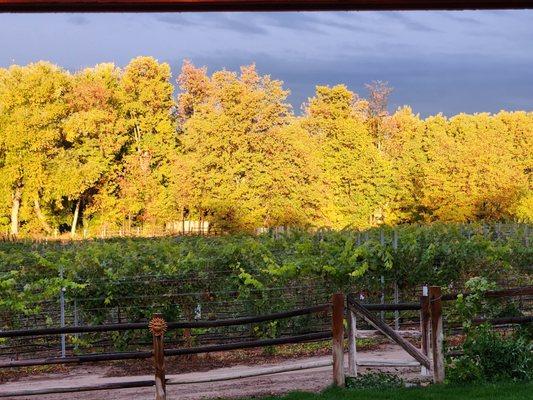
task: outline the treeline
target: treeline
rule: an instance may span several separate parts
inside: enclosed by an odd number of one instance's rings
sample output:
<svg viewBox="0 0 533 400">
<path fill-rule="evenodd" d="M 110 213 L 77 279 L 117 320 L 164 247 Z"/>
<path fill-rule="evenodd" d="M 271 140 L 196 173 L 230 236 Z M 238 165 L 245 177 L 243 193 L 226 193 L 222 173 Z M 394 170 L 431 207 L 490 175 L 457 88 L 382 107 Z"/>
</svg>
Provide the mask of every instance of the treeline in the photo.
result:
<svg viewBox="0 0 533 400">
<path fill-rule="evenodd" d="M 143 226 L 161 226 L 183 220 L 206 221 L 219 232 L 250 231 L 258 227 L 292 226 L 301 227 L 363 228 L 409 222 L 497 220 L 533 221 L 533 195 L 531 177 L 533 161 L 533 112 L 500 112 L 496 114 L 461 114 L 448 119 L 441 114 L 422 119 L 406 106 L 389 115 L 386 102 L 391 89 L 379 82 L 368 85 L 369 97 L 364 99 L 343 86 L 317 86 L 315 95 L 304 104 L 302 115 L 296 115 L 287 101 L 288 92 L 280 81 L 258 74 L 254 65 L 242 67 L 239 73 L 222 70 L 211 75 L 186 60 L 176 82 L 179 89 L 176 95 L 169 65 L 148 57 L 138 57 L 122 69 L 108 63 L 72 73 L 46 62 L 0 69 L 0 226 L 12 234 L 84 230 L 92 231 Z"/>
</svg>

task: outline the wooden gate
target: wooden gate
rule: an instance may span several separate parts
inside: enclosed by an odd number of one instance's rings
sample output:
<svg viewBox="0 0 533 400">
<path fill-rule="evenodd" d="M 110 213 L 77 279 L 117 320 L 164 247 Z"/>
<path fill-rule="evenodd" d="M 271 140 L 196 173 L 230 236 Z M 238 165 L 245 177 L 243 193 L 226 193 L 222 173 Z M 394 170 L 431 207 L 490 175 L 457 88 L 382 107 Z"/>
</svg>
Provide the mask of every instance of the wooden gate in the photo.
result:
<svg viewBox="0 0 533 400">
<path fill-rule="evenodd" d="M 431 370 L 434 383 L 440 383 L 444 381 L 443 327 L 442 322 L 441 294 L 440 287 L 430 287 L 429 292 L 425 286 L 419 303 L 406 303 L 371 305 L 366 305 L 358 301 L 354 294 L 348 294 L 347 298 L 348 318 L 348 352 L 349 356 L 348 375 L 357 376 L 357 365 L 403 367 L 421 366 L 421 372 L 424 376 Z M 379 332 L 401 347 L 414 358 L 415 362 L 393 362 L 389 361 L 378 363 L 363 363 L 357 360 L 356 340 L 358 336 L 357 323 L 357 317 L 363 318 Z M 371 311 L 399 311 L 402 310 L 420 310 L 421 326 L 419 335 L 421 339 L 421 349 L 417 348 L 405 338 L 408 333 L 413 336 L 413 332 L 396 331 L 375 315 Z M 429 355 L 430 346 L 432 350 L 432 358 Z"/>
</svg>

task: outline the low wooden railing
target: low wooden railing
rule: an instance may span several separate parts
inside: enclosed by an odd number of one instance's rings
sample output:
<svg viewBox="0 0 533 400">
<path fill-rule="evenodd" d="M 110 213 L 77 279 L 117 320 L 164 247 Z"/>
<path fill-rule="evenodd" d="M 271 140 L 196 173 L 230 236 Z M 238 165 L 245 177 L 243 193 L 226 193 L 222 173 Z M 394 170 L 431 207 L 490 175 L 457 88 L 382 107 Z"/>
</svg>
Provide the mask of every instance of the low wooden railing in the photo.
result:
<svg viewBox="0 0 533 400">
<path fill-rule="evenodd" d="M 13 330 L 0 332 L 0 338 L 10 338 L 102 332 L 109 332 L 150 329 L 153 340 L 153 351 L 118 352 L 38 359 L 18 360 L 0 363 L 0 368 L 14 368 L 46 365 L 90 363 L 108 361 L 143 359 L 154 358 L 154 380 L 106 384 L 66 388 L 52 388 L 40 390 L 21 390 L 16 392 L 0 393 L 0 397 L 10 397 L 86 391 L 118 389 L 155 386 L 156 399 L 162 400 L 166 398 L 166 384 L 180 384 L 180 382 L 167 382 L 165 375 L 165 357 L 186 355 L 280 345 L 331 339 L 332 331 L 309 333 L 270 339 L 263 339 L 186 348 L 170 349 L 164 349 L 164 336 L 167 331 L 175 329 L 198 328 L 211 328 L 233 326 L 271 321 L 287 318 L 331 311 L 332 304 L 324 304 L 314 306 L 264 315 L 218 320 L 175 322 L 166 322 L 160 314 L 154 314 L 150 322 L 112 324 L 104 325 L 44 328 L 21 330 Z M 296 369 L 305 369 L 321 367 L 332 363 L 321 363 L 302 366 Z M 284 372 L 288 367 L 284 367 L 270 373 Z M 338 319 L 338 312 L 333 305 L 333 315 Z"/>
<path fill-rule="evenodd" d="M 0 393 L 0 397 L 9 397 L 100 390 L 155 386 L 158 400 L 166 400 L 166 385 L 189 383 L 165 378 L 165 361 L 166 357 L 289 344 L 332 339 L 332 361 L 311 363 L 299 366 L 275 367 L 266 372 L 248 374 L 252 376 L 321 367 L 332 365 L 333 381 L 335 385 L 343 386 L 345 381 L 344 360 L 344 317 L 348 319 L 348 375 L 357 375 L 357 366 L 381 367 L 385 366 L 402 367 L 421 366 L 421 374 L 432 374 L 434 382 L 442 382 L 445 376 L 444 367 L 442 302 L 456 299 L 458 294 L 442 295 L 440 287 L 424 287 L 418 303 L 372 304 L 361 304 L 353 294 L 348 294 L 346 301 L 343 293 L 334 294 L 331 303 L 264 315 L 218 320 L 173 322 L 165 322 L 160 314 L 155 314 L 149 324 L 144 322 L 87 326 L 42 328 L 23 330 L 0 331 L 0 338 L 16 338 L 20 337 L 137 330 L 150 328 L 153 340 L 153 351 L 141 351 L 105 353 L 39 359 L 17 360 L 0 363 L 0 368 L 13 368 L 43 365 L 68 364 L 154 358 L 154 380 L 148 380 L 66 388 L 54 388 Z M 331 311 L 331 330 L 270 339 L 264 339 L 184 348 L 164 349 L 164 334 L 172 329 L 224 327 L 263 322 Z M 406 350 L 417 362 L 402 362 L 357 360 L 356 337 L 372 337 L 378 334 L 384 335 Z M 372 312 L 401 311 L 420 311 L 420 331 L 402 331 L 393 329 Z M 486 298 L 498 298 L 533 295 L 533 286 L 485 292 Z M 474 323 L 489 322 L 493 324 L 521 324 L 533 322 L 533 316 L 500 317 L 492 320 L 478 319 Z M 376 329 L 362 331 L 357 329 L 356 315 L 370 323 Z M 419 350 L 404 338 L 409 336 L 421 338 L 421 345 Z"/>
</svg>

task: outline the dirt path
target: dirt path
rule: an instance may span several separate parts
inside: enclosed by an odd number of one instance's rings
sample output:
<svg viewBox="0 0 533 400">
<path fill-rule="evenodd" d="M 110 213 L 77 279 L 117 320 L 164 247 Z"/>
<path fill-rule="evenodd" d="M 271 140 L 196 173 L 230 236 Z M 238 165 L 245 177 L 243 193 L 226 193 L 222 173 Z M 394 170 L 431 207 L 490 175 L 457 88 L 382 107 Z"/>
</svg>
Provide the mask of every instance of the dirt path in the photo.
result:
<svg viewBox="0 0 533 400">
<path fill-rule="evenodd" d="M 168 385 L 168 399 L 193 400 L 216 398 L 229 398 L 287 393 L 294 390 L 319 391 L 331 384 L 331 367 L 323 367 L 315 369 L 280 373 L 271 375 L 234 380 L 193 384 Z M 105 377 L 108 367 L 91 367 L 85 368 L 77 368 L 66 374 L 49 374 L 23 378 L 21 380 L 0 385 L 0 394 L 25 389 L 23 390 L 93 385 L 106 383 L 145 380 L 151 380 L 154 376 L 112 377 Z M 154 388 L 146 388 L 126 389 L 50 395 L 42 395 L 19 397 L 4 397 L 8 399 L 47 400 L 69 400 L 73 399 L 86 400 L 152 400 L 154 396 Z M 255 371 L 263 371 L 273 366 L 271 365 L 241 365 L 208 371 L 166 376 L 169 378 L 183 381 L 219 378 Z M 363 359 L 395 361 L 412 361 L 409 355 L 395 345 L 384 345 L 380 349 L 358 353 Z M 279 366 L 293 366 L 298 364 L 329 360 L 330 356 L 320 356 L 281 362 L 274 365 Z M 389 368 L 384 370 L 400 373 L 407 379 L 419 378 L 419 368 Z"/>
</svg>

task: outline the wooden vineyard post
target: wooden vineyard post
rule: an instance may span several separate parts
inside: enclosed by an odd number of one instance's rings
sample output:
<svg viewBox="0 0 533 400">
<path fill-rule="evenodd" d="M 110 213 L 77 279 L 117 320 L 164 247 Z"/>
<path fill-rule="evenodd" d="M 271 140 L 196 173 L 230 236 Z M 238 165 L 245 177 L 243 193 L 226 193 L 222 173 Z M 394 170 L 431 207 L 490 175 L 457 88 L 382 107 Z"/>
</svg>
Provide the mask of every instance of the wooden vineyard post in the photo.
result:
<svg viewBox="0 0 533 400">
<path fill-rule="evenodd" d="M 348 346 L 348 376 L 355 377 L 357 376 L 357 359 L 356 340 L 357 336 L 356 317 L 355 313 L 349 309 L 348 310 Z"/>
<path fill-rule="evenodd" d="M 344 341 L 344 295 L 341 293 L 335 293 L 332 298 L 333 311 L 332 314 L 332 346 L 333 368 L 333 382 L 335 386 L 344 387 L 345 383 L 344 368 L 344 351 L 343 347 Z"/>
<path fill-rule="evenodd" d="M 155 374 L 155 387 L 156 391 L 155 400 L 166 400 L 166 387 L 165 370 L 164 347 L 164 342 L 163 338 L 167 328 L 167 325 L 161 314 L 155 312 L 149 324 L 149 329 L 153 336 L 153 351 Z"/>
<path fill-rule="evenodd" d="M 422 292 L 422 296 L 420 296 L 420 302 L 421 312 L 420 310 L 421 347 L 422 353 L 427 356 L 429 356 L 430 327 L 431 320 L 430 319 L 430 309 L 428 291 L 428 287 L 424 285 Z M 421 368 L 421 375 L 427 375 L 429 371 L 423 365 Z"/>
<path fill-rule="evenodd" d="M 441 287 L 431 286 L 429 290 L 430 313 L 431 319 L 431 343 L 433 359 L 432 371 L 434 383 L 443 383 L 445 378 L 444 363 L 443 340 L 443 329 L 441 293 Z"/>
</svg>

